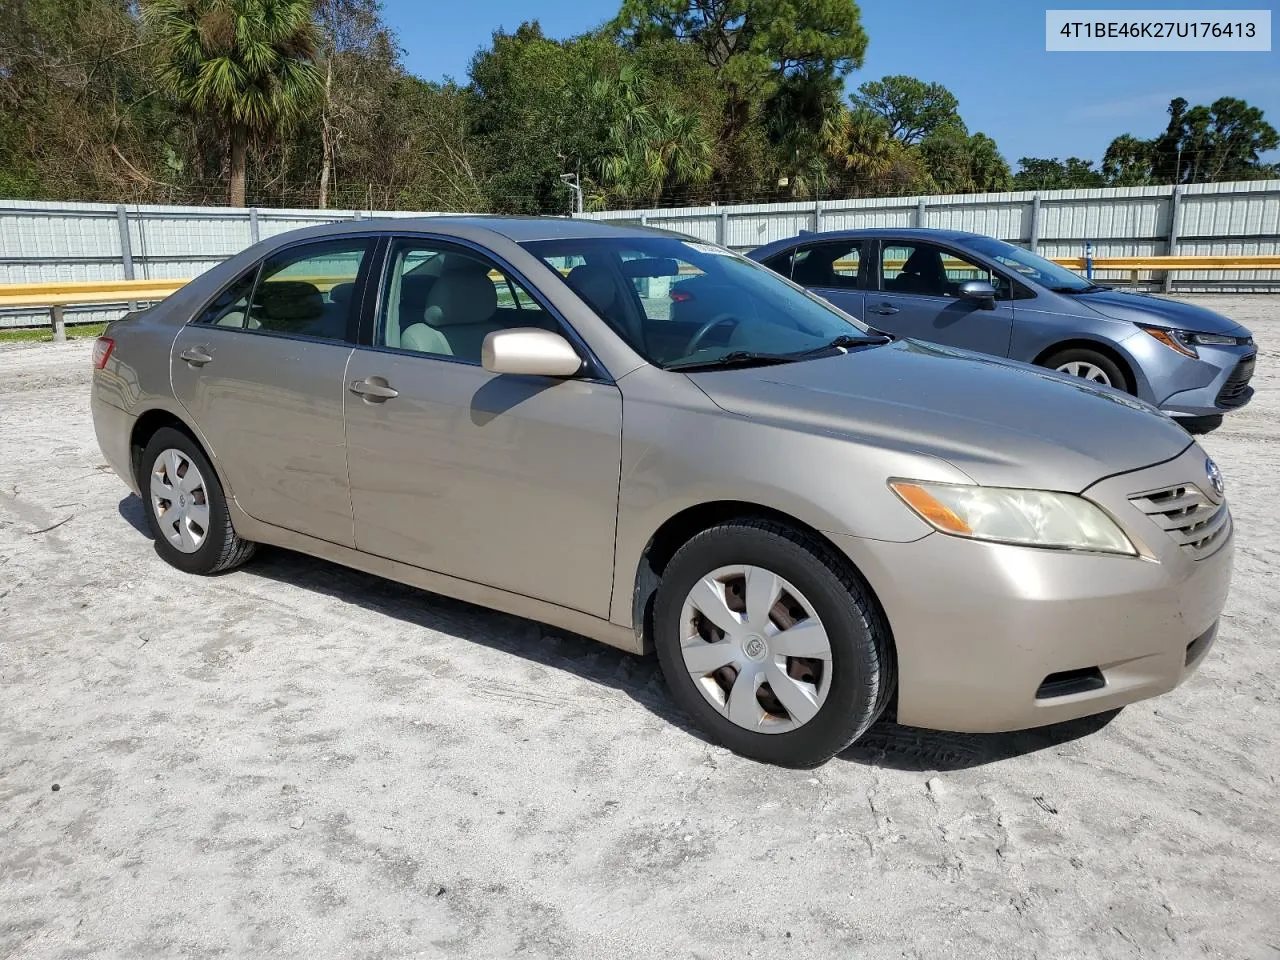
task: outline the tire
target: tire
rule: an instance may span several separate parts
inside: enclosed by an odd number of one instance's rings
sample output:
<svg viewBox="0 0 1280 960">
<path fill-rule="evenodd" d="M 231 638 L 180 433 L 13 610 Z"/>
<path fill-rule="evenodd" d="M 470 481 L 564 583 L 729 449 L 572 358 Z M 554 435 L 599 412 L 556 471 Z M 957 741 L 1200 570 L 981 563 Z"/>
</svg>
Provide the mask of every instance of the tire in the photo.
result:
<svg viewBox="0 0 1280 960">
<path fill-rule="evenodd" d="M 746 757 L 783 766 L 806 768 L 820 765 L 855 741 L 882 715 L 894 690 L 896 674 L 889 628 L 868 587 L 854 571 L 827 546 L 784 525 L 746 517 L 698 533 L 676 552 L 663 574 L 656 596 L 653 625 L 656 654 L 674 700 L 713 740 Z M 690 645 L 706 652 L 713 645 L 685 630 L 685 623 L 697 624 L 701 633 L 709 624 L 699 611 L 687 620 L 695 596 L 708 597 L 712 594 L 690 592 L 720 582 L 708 576 L 739 567 L 774 574 L 784 586 L 765 620 L 752 619 L 744 603 L 751 593 L 746 580 L 736 581 L 730 572 L 718 598 L 733 601 L 735 588 L 741 592 L 746 641 L 712 630 L 717 651 L 734 642 L 742 665 L 719 669 L 732 671 L 695 677 L 687 659 Z M 766 701 L 780 707 L 784 699 L 765 686 L 745 686 L 760 718 L 754 728 L 728 719 L 742 670 L 762 672 L 775 669 L 779 684 L 800 673 L 807 681 L 795 686 L 814 693 L 805 710 L 818 701 L 816 713 L 801 721 L 784 707 L 785 717 L 770 713 Z M 829 644 L 829 661 L 782 656 L 780 616 L 788 618 L 804 605 L 816 616 Z M 741 659 L 760 636 L 767 638 L 761 660 L 752 663 Z M 767 630 L 745 626 L 767 621 Z M 732 676 L 727 692 L 722 685 L 724 676 Z M 807 682 L 811 665 L 815 671 L 812 683 Z M 717 661 L 728 654 L 712 654 Z M 712 700 L 723 696 L 723 706 Z"/>
<path fill-rule="evenodd" d="M 1074 365 L 1087 365 L 1106 377 L 1106 384 L 1128 393 L 1133 393 L 1133 387 L 1129 378 L 1117 363 L 1105 354 L 1086 348 L 1070 348 L 1058 352 L 1043 361 L 1042 365 L 1058 372 L 1075 373 L 1062 368 Z M 1096 377 L 1084 377 L 1092 382 L 1103 383 Z"/>
<path fill-rule="evenodd" d="M 145 447 L 140 462 L 139 482 L 148 523 L 158 555 L 172 566 L 191 574 L 211 574 L 229 570 L 246 562 L 256 550 L 256 545 L 237 536 L 230 521 L 225 500 L 217 475 L 198 444 L 187 433 L 165 426 L 156 432 Z"/>
</svg>

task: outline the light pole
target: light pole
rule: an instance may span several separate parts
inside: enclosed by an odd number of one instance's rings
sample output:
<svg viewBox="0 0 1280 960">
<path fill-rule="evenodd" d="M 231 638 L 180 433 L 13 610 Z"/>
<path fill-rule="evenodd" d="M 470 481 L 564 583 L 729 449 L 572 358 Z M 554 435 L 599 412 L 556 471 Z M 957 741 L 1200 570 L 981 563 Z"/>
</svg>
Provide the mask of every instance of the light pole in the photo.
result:
<svg viewBox="0 0 1280 960">
<path fill-rule="evenodd" d="M 575 199 L 575 208 L 576 214 L 581 215 L 583 212 L 583 195 L 578 176 L 576 173 L 567 173 L 560 175 L 559 179 L 574 193 Z"/>
</svg>

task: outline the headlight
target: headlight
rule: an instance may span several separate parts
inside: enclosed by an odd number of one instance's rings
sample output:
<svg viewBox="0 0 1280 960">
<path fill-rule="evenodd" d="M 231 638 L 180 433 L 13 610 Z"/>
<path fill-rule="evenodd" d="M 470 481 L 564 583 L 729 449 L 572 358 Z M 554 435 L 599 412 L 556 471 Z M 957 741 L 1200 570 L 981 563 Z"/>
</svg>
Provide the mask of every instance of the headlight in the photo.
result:
<svg viewBox="0 0 1280 960">
<path fill-rule="evenodd" d="M 1090 501 L 1076 495 L 1045 491 L 899 480 L 892 480 L 889 485 L 908 507 L 936 529 L 947 534 L 974 539 L 1032 546 L 1137 555 L 1136 549 L 1110 516 Z"/>
<path fill-rule="evenodd" d="M 1220 345 L 1235 345 L 1249 342 L 1233 336 L 1157 327 L 1141 326 L 1142 330 L 1155 339 L 1179 353 L 1189 357 L 1199 358 L 1195 346 Z"/>
</svg>

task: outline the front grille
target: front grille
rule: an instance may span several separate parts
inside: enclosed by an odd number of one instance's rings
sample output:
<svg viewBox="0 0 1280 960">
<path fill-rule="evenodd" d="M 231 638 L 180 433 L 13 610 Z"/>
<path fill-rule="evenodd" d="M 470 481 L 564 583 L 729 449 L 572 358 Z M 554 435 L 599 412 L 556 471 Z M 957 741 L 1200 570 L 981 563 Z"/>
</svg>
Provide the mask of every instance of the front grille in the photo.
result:
<svg viewBox="0 0 1280 960">
<path fill-rule="evenodd" d="M 1249 400 L 1253 392 L 1249 385 L 1255 366 L 1256 354 L 1240 360 L 1221 389 L 1216 400 L 1216 405 L 1222 408 L 1234 408 L 1242 405 Z"/>
<path fill-rule="evenodd" d="M 1208 556 L 1220 546 L 1229 528 L 1230 515 L 1226 503 L 1216 504 L 1194 484 L 1185 484 L 1134 495 L 1130 497 L 1132 503 L 1170 536 L 1197 561 Z"/>
</svg>

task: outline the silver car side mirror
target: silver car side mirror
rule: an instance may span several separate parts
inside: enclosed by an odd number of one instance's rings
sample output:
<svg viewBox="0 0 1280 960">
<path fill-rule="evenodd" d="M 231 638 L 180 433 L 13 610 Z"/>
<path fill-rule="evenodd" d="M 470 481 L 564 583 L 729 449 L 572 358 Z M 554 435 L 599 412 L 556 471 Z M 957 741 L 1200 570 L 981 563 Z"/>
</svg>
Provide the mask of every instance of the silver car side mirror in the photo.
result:
<svg viewBox="0 0 1280 960">
<path fill-rule="evenodd" d="M 982 309 L 994 309 L 996 292 L 990 281 L 980 280 L 971 280 L 962 283 L 959 288 L 960 297 L 973 302 Z"/>
<path fill-rule="evenodd" d="M 491 373 L 557 377 L 571 377 L 580 372 L 585 364 L 574 348 L 561 334 L 538 328 L 514 328 L 488 333 L 482 344 L 482 366 Z"/>
</svg>

